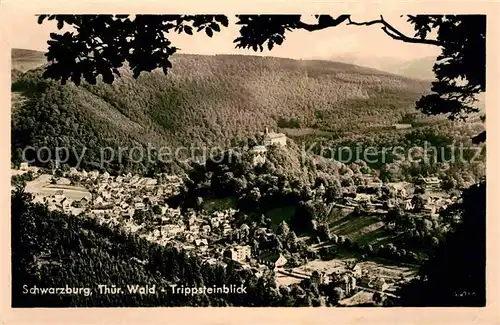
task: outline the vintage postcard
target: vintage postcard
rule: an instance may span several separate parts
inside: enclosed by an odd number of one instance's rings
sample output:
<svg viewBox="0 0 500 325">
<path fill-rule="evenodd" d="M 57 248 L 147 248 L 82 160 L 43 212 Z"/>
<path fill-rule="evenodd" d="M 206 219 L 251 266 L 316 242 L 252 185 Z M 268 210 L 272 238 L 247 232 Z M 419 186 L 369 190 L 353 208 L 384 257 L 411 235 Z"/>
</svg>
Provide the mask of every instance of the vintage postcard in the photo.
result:
<svg viewBox="0 0 500 325">
<path fill-rule="evenodd" d="M 0 2 L 3 147 L 2 184 L 2 324 L 106 323 L 315 324 L 445 324 L 498 324 L 498 223 L 495 210 L 495 128 L 488 127 L 489 151 L 486 155 L 486 126 L 496 119 L 498 4 L 485 2 L 323 3 L 294 2 L 216 3 L 111 2 Z"/>
</svg>

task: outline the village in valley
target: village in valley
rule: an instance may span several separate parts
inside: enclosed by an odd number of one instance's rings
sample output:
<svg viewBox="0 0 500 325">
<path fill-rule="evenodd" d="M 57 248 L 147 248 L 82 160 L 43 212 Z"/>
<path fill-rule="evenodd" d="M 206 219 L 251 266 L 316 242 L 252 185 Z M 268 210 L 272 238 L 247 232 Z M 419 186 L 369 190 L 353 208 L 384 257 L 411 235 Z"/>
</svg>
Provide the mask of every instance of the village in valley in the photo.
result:
<svg viewBox="0 0 500 325">
<path fill-rule="evenodd" d="M 298 238 L 299 242 L 307 243 L 307 262 L 301 264 L 291 263 L 292 253 L 260 248 L 256 251 L 253 242 L 274 242 L 277 230 L 270 227 L 253 227 L 248 223 L 239 224 L 234 221 L 239 211 L 232 207 L 211 211 L 204 209 L 188 209 L 184 211 L 179 207 L 172 207 L 167 203 L 168 199 L 180 194 L 184 188 L 184 180 L 178 176 L 161 174 L 154 179 L 130 174 L 113 176 L 106 172 L 79 170 L 73 167 L 64 172 L 43 173 L 41 169 L 22 162 L 18 170 L 13 170 L 13 174 L 31 173 L 34 179 L 26 183 L 25 190 L 33 195 L 34 201 L 47 205 L 50 210 L 56 210 L 76 217 L 83 215 L 96 219 L 99 223 L 115 229 L 119 228 L 131 232 L 160 245 L 175 245 L 179 248 L 202 257 L 205 263 L 218 264 L 224 267 L 231 263 L 250 270 L 257 277 L 272 276 L 278 285 L 287 286 L 306 280 L 322 285 L 332 284 L 341 289 L 343 298 L 341 305 L 358 305 L 384 295 L 391 296 L 398 286 L 414 277 L 417 268 L 409 263 L 395 266 L 375 260 L 344 256 L 329 259 L 319 258 L 318 250 L 349 242 L 355 242 L 358 238 L 335 233 L 334 228 L 330 237 L 322 242 L 315 242 L 306 236 Z M 440 179 L 433 177 L 419 179 L 420 186 L 428 189 L 423 193 L 415 193 L 415 184 L 405 183 L 383 183 L 366 175 L 365 186 L 354 195 L 348 195 L 325 206 L 328 216 L 334 210 L 342 211 L 345 215 L 353 212 L 375 216 L 383 216 L 394 206 L 392 200 L 382 200 L 381 187 L 389 187 L 404 204 L 405 211 L 414 211 L 418 205 L 419 214 L 436 219 L 438 213 L 453 202 L 453 198 L 440 190 Z M 262 165 L 266 159 L 266 152 L 270 146 L 286 147 L 288 138 L 283 134 L 266 131 L 263 143 L 250 148 L 254 166 Z M 321 184 L 315 191 L 315 195 L 321 195 L 324 189 Z M 134 261 L 141 264 L 147 263 L 138 256 Z M 379 221 L 370 227 L 383 227 Z"/>
</svg>

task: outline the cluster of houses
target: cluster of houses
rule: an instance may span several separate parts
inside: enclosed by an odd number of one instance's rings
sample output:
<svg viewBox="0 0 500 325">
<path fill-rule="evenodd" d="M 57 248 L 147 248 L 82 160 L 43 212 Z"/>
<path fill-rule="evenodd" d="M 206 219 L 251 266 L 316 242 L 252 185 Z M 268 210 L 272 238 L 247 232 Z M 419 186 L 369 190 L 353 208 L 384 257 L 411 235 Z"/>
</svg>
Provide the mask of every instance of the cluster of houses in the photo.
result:
<svg viewBox="0 0 500 325">
<path fill-rule="evenodd" d="M 70 169 L 68 173 L 68 178 L 75 178 L 86 186 L 92 194 L 92 202 L 81 202 L 85 205 L 90 204 L 93 210 L 107 210 L 112 209 L 114 213 L 119 212 L 123 216 L 127 216 L 132 217 L 136 210 L 141 211 L 146 210 L 146 204 L 152 206 L 162 204 L 165 198 L 178 194 L 183 186 L 183 181 L 180 177 L 174 176 L 166 176 L 166 180 L 159 184 L 157 179 L 128 174 L 114 177 L 107 172 L 101 174 L 97 171 L 90 172 L 88 173 L 84 171 L 79 172 L 74 169 Z"/>
<path fill-rule="evenodd" d="M 139 221 L 135 215 L 129 218 L 125 219 L 111 213 L 90 213 L 103 224 L 114 225 L 119 225 L 128 231 L 137 233 L 143 238 L 161 245 L 173 245 L 190 254 L 194 254 L 202 258 L 203 263 L 225 267 L 230 263 L 250 269 L 255 276 L 259 277 L 286 264 L 286 259 L 279 259 L 270 264 L 270 260 L 252 256 L 251 246 L 243 244 L 226 243 L 225 239 L 230 237 L 235 232 L 249 231 L 248 225 L 244 224 L 236 229 L 233 222 L 236 209 L 228 209 L 207 214 L 190 209 L 182 214 L 180 208 L 172 208 L 165 204 L 158 213 L 149 215 L 154 220 L 143 220 Z M 144 211 L 150 210 L 147 205 Z M 153 227 L 147 227 L 150 223 Z"/>
<path fill-rule="evenodd" d="M 63 189 L 57 189 L 52 195 L 48 196 L 43 194 L 37 193 L 34 198 L 34 202 L 45 203 L 50 211 L 59 211 L 63 212 L 67 214 L 75 215 L 79 215 L 85 211 L 85 207 L 80 207 L 73 202 L 85 201 L 83 202 L 89 202 L 91 198 L 90 193 L 86 192 L 78 193 L 80 198 L 75 200 L 68 198 L 65 194 Z"/>
<path fill-rule="evenodd" d="M 225 243 L 224 238 L 230 238 L 235 232 L 246 233 L 250 231 L 249 226 L 245 224 L 235 228 L 233 220 L 237 210 L 231 208 L 209 214 L 202 211 L 189 210 L 182 212 L 180 208 L 170 207 L 164 200 L 178 193 L 183 185 L 181 178 L 174 176 L 166 176 L 160 185 L 156 179 L 131 175 L 113 176 L 106 172 L 102 173 L 81 171 L 72 168 L 58 177 L 43 174 L 38 180 L 44 190 L 36 191 L 35 200 L 47 204 L 50 210 L 56 210 L 75 215 L 83 214 L 95 218 L 99 224 L 114 227 L 120 227 L 126 231 L 138 233 L 141 237 L 161 245 L 172 244 L 189 253 L 197 254 L 203 258 L 204 263 L 220 265 L 224 267 L 229 263 L 234 263 L 244 268 L 248 268 L 257 276 L 261 276 L 284 265 L 288 261 L 280 254 L 264 254 L 260 256 L 253 256 L 249 245 Z M 257 228 L 255 235 L 269 236 L 268 229 Z"/>
<path fill-rule="evenodd" d="M 25 174 L 29 172 L 33 173 L 34 175 L 38 174 L 39 170 L 39 168 L 34 166 L 30 166 L 28 163 L 24 162 L 22 162 L 21 164 L 20 162 L 19 168 L 11 168 L 11 176 L 16 176 Z"/>
<path fill-rule="evenodd" d="M 426 191 L 424 194 L 411 194 L 410 188 L 414 187 L 414 184 L 404 182 L 383 184 L 380 182 L 371 181 L 364 188 L 376 189 L 385 186 L 392 188 L 395 193 L 398 201 L 403 210 L 411 212 L 416 212 L 433 217 L 438 215 L 439 211 L 445 208 L 452 203 L 450 196 L 438 189 L 441 181 L 436 177 L 431 177 L 427 178 L 421 178 L 418 183 L 423 185 Z M 331 205 L 353 210 L 359 208 L 366 212 L 383 214 L 387 213 L 389 209 L 395 208 L 398 203 L 393 200 L 383 200 L 381 191 L 372 191 L 368 193 L 359 192 L 354 194 L 346 194 L 340 201 Z"/>
<path fill-rule="evenodd" d="M 329 273 L 323 272 L 313 271 L 311 276 L 311 280 L 316 283 L 321 284 L 328 284 L 333 283 L 342 289 L 346 296 L 352 295 L 357 287 L 357 279 L 362 276 L 361 267 L 357 265 L 351 269 L 346 270 L 342 269 L 332 269 Z"/>
<path fill-rule="evenodd" d="M 377 291 L 380 292 L 389 292 L 391 288 L 399 285 L 398 281 L 390 277 L 385 277 L 373 274 L 364 269 L 358 264 L 354 264 L 354 266 L 346 267 L 348 268 L 341 267 L 330 270 L 328 273 L 324 271 L 321 272 L 313 271 L 309 278 L 315 283 L 324 285 L 333 284 L 343 290 L 345 298 L 351 296 L 360 291 L 365 290 L 373 292 Z"/>
<path fill-rule="evenodd" d="M 79 171 L 73 168 L 58 178 L 52 178 L 51 183 L 55 191 L 51 196 L 37 195 L 35 199 L 48 204 L 49 208 L 77 215 L 82 213 L 95 218 L 99 223 L 119 227 L 125 230 L 138 233 L 142 237 L 162 245 L 173 244 L 185 251 L 202 257 L 204 263 L 220 265 L 224 267 L 230 262 L 251 270 L 256 277 L 272 272 L 282 271 L 288 260 L 281 254 L 270 250 L 257 256 L 252 256 L 252 248 L 246 244 L 234 244 L 232 240 L 224 240 L 236 233 L 246 233 L 250 231 L 249 226 L 245 224 L 236 227 L 234 221 L 237 210 L 231 208 L 209 214 L 204 211 L 189 210 L 181 212 L 180 208 L 171 207 L 166 203 L 166 199 L 179 193 L 184 185 L 182 179 L 176 176 L 165 176 L 159 180 L 130 174 L 112 177 L 109 173 Z M 389 285 L 384 279 L 363 274 L 358 266 L 343 272 L 335 271 L 329 274 L 314 272 L 310 277 L 319 283 L 326 284 L 333 282 L 341 287 L 347 296 L 355 293 L 359 287 L 370 288 L 377 291 L 385 291 Z M 372 193 L 357 193 L 353 196 L 345 196 L 342 202 L 333 204 L 352 208 L 361 207 L 369 210 L 382 212 L 391 207 L 389 202 L 382 202 L 379 190 Z M 435 214 L 439 207 L 445 207 L 451 201 L 441 194 L 418 194 L 422 206 L 420 208 L 423 213 Z M 286 145 L 286 137 L 266 131 L 265 145 L 252 148 L 257 156 L 261 155 L 265 160 L 266 145 Z M 388 183 L 394 188 L 398 197 L 403 199 L 407 210 L 415 209 L 414 195 L 410 197 L 404 183 Z M 421 183 L 428 189 L 439 187 L 439 179 L 429 178 L 422 178 Z M 365 182 L 366 187 L 380 188 L 384 184 L 368 178 Z M 259 228 L 254 230 L 254 236 L 270 236 L 269 229 Z M 86 192 L 80 189 L 75 184 L 83 185 Z"/>
<path fill-rule="evenodd" d="M 130 218 L 138 211 L 145 211 L 148 206 L 159 205 L 164 214 L 169 208 L 163 204 L 165 198 L 178 194 L 183 186 L 183 180 L 176 176 L 164 176 L 164 180 L 159 185 L 157 179 L 142 177 L 130 174 L 117 176 L 112 176 L 107 172 L 92 171 L 88 172 L 84 170 L 80 171 L 75 168 L 71 168 L 60 176 L 41 175 L 35 182 L 39 183 L 35 192 L 35 201 L 47 203 L 50 210 L 56 210 L 75 215 L 85 212 L 91 215 L 105 215 L 109 218 Z"/>
<path fill-rule="evenodd" d="M 219 243 L 221 239 L 228 238 L 236 231 L 245 233 L 249 231 L 249 226 L 245 224 L 235 229 L 233 222 L 236 210 L 232 208 L 207 214 L 203 211 L 197 211 L 190 209 L 182 214 L 180 208 L 169 207 L 162 199 L 177 193 L 182 184 L 179 178 L 171 177 L 165 184 L 159 185 L 155 179 L 145 178 L 130 175 L 113 177 L 108 174 L 87 173 L 86 177 L 99 182 L 91 184 L 92 201 L 82 197 L 78 204 L 87 207 L 88 214 L 97 218 L 102 224 L 119 225 L 129 231 L 138 232 L 140 236 L 162 245 L 173 244 L 185 251 L 194 253 L 203 257 L 204 261 L 211 264 L 217 263 L 224 266 L 228 263 L 235 263 L 244 268 L 250 268 L 258 276 L 283 266 L 287 261 L 281 254 L 276 256 L 252 256 L 250 246 L 230 244 L 226 245 Z M 153 205 L 160 207 L 148 215 L 152 220 L 138 220 L 136 213 L 152 210 Z M 73 175 L 75 170 L 70 170 L 69 174 Z M 260 234 L 262 228 L 255 231 Z"/>
</svg>

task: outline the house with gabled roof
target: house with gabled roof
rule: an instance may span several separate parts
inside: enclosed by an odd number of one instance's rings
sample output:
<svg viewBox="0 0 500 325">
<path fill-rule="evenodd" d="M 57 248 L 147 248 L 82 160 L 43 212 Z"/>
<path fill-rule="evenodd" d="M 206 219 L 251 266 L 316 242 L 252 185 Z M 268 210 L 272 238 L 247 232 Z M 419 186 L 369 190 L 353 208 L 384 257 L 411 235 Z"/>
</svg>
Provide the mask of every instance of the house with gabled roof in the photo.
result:
<svg viewBox="0 0 500 325">
<path fill-rule="evenodd" d="M 257 257 L 257 260 L 261 263 L 268 266 L 271 269 L 275 270 L 282 267 L 287 263 L 287 259 L 283 256 L 283 254 L 275 252 L 276 251 L 270 251 L 272 252 L 267 252 Z"/>
</svg>

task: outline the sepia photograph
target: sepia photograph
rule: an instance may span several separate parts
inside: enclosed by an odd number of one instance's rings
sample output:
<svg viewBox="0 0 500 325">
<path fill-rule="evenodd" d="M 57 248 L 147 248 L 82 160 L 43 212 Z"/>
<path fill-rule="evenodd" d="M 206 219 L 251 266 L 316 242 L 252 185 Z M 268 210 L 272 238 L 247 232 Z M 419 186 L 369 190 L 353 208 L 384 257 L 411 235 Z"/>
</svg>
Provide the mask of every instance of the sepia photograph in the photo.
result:
<svg viewBox="0 0 500 325">
<path fill-rule="evenodd" d="M 128 307 L 486 307 L 486 46 L 488 14 L 447 14 L 391 13 L 335 14 L 331 12 L 314 14 L 265 13 L 247 14 L 174 13 L 168 14 L 62 14 L 37 12 L 9 22 L 10 33 L 23 28 L 10 41 L 10 289 L 11 308 Z"/>
</svg>

